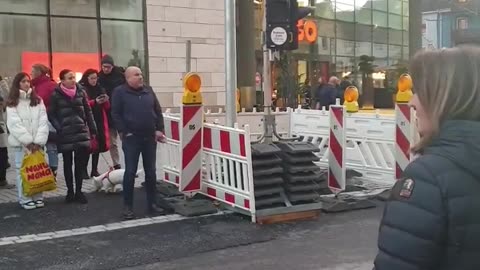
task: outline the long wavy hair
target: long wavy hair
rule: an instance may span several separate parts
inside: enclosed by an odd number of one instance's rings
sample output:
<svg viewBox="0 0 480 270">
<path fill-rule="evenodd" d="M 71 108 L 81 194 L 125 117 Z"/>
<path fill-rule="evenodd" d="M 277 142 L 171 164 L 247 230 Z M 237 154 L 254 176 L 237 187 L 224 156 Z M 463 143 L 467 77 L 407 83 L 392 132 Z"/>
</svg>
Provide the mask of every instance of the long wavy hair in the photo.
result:
<svg viewBox="0 0 480 270">
<path fill-rule="evenodd" d="M 427 115 L 433 126 L 433 130 L 427 134 L 422 134 L 422 139 L 412 148 L 413 152 L 420 152 L 431 143 L 431 141 L 438 133 L 443 123 L 448 120 L 461 120 L 480 121 L 480 47 L 476 45 L 461 45 L 453 48 L 429 51 L 422 51 L 416 54 L 411 63 L 410 70 L 412 77 L 414 86 L 414 90 Z"/>
<path fill-rule="evenodd" d="M 82 85 L 86 87 L 90 87 L 88 80 L 88 77 L 92 74 L 97 74 L 97 76 L 99 72 L 97 70 L 93 69 L 87 69 L 83 74 L 81 80 L 78 82 Z M 98 82 L 97 83 L 98 85 Z"/>
<path fill-rule="evenodd" d="M 15 107 L 18 105 L 20 96 L 20 82 L 25 78 L 31 79 L 29 75 L 26 73 L 22 72 L 17 74 L 16 75 L 13 80 L 12 84 L 7 101 L 7 106 L 10 107 Z M 36 106 L 41 103 L 41 98 L 37 95 L 35 91 L 31 91 L 30 98 L 30 106 L 32 107 Z"/>
</svg>

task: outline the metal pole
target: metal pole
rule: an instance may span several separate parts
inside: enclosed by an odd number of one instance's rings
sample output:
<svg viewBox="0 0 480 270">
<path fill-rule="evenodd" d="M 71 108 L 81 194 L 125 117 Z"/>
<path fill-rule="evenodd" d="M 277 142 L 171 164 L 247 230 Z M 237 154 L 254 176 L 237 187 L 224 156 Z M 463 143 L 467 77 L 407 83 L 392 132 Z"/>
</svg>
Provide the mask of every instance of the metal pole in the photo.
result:
<svg viewBox="0 0 480 270">
<path fill-rule="evenodd" d="M 264 98 L 264 102 L 265 112 L 269 108 L 271 108 L 272 89 L 271 88 L 271 74 L 270 57 L 270 53 L 268 48 L 266 42 L 267 37 L 266 36 L 267 25 L 266 14 L 266 1 L 263 1 L 263 13 L 264 11 L 263 18 L 263 42 L 262 46 L 263 50 L 263 84 Z"/>
<path fill-rule="evenodd" d="M 236 92 L 237 84 L 236 80 L 237 72 L 236 49 L 236 25 L 235 8 L 236 10 L 235 0 L 225 0 L 225 36 L 226 40 L 225 49 L 225 73 L 226 82 L 225 80 L 226 92 L 226 125 L 233 128 L 236 121 Z"/>
<path fill-rule="evenodd" d="M 191 40 L 187 40 L 186 45 L 186 73 L 191 72 Z"/>
</svg>

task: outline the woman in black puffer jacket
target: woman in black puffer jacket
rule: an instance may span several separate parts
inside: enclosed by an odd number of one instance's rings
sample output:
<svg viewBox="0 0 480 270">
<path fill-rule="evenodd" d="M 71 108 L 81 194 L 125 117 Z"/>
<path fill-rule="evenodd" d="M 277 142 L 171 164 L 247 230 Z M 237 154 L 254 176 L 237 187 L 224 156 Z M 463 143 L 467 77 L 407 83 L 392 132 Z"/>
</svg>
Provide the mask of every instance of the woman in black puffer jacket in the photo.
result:
<svg viewBox="0 0 480 270">
<path fill-rule="evenodd" d="M 88 202 L 82 191 L 83 173 L 86 169 L 87 165 L 87 158 L 90 152 L 91 140 L 97 133 L 97 129 L 93 117 L 85 92 L 75 80 L 75 73 L 70 70 L 61 70 L 60 75 L 61 82 L 56 88 L 51 98 L 48 112 L 49 120 L 57 131 L 58 135 L 57 144 L 58 152 L 63 154 L 64 170 L 64 175 L 68 191 L 65 202 L 70 203 L 76 201 L 84 204 Z M 73 185 L 73 175 L 72 170 L 73 162 L 75 165 L 75 192 Z"/>
<path fill-rule="evenodd" d="M 418 131 L 421 137 L 420 141 L 413 147 L 413 152 L 419 156 L 407 166 L 403 176 L 392 189 L 392 196 L 386 207 L 380 229 L 378 242 L 379 253 L 375 261 L 375 270 L 476 270 L 480 269 L 480 127 L 480 46 L 464 45 L 454 48 L 419 52 L 412 61 L 410 69 L 412 76 L 415 93 L 409 105 L 416 110 Z"/>
</svg>

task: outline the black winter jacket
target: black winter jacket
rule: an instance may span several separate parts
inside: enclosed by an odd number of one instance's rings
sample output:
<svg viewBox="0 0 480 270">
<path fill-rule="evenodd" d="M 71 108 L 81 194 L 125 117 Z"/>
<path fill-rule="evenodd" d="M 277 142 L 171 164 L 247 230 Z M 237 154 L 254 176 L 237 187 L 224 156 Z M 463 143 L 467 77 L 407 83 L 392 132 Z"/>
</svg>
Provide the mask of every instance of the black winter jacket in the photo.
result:
<svg viewBox="0 0 480 270">
<path fill-rule="evenodd" d="M 375 270 L 480 270 L 480 122 L 453 120 L 445 123 L 440 130 L 439 134 L 425 150 L 422 156 L 411 163 L 405 170 L 404 178 L 396 183 L 392 191 L 392 196 L 386 207 L 380 229 L 378 243 L 379 253 L 375 261 Z"/>
<path fill-rule="evenodd" d="M 97 135 L 97 130 L 90 107 L 87 100 L 85 90 L 77 83 L 77 91 L 75 97 L 72 99 L 64 94 L 58 85 L 57 87 L 52 95 L 48 112 L 49 121 L 52 123 L 58 134 L 57 145 L 59 153 L 67 152 L 83 148 L 90 148 L 91 135 Z"/>
<path fill-rule="evenodd" d="M 112 116 L 119 133 L 125 134 L 130 133 L 142 136 L 154 136 L 155 131 L 159 131 L 164 132 L 164 121 L 161 107 L 157 98 L 151 87 L 147 86 L 137 90 L 133 89 L 126 84 L 125 84 L 115 89 L 113 98 L 112 99 Z"/>
<path fill-rule="evenodd" d="M 114 89 L 122 85 L 126 82 L 124 75 L 124 70 L 122 67 L 114 66 L 110 74 L 104 74 L 102 70 L 99 74 L 99 76 L 98 83 L 105 89 L 107 94 L 109 97 L 111 102 L 112 102 L 113 94 Z M 107 115 L 109 123 L 109 127 L 111 128 L 115 128 L 113 118 L 112 120 L 111 112 L 112 111 L 108 110 Z"/>
</svg>

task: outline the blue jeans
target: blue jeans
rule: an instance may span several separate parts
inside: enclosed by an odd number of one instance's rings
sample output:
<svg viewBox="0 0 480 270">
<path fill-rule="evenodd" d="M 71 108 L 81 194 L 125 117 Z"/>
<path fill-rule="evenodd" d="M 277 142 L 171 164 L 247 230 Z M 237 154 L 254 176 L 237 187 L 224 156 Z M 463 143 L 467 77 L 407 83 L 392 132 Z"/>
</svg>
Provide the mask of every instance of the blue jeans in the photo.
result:
<svg viewBox="0 0 480 270">
<path fill-rule="evenodd" d="M 51 168 L 53 168 L 57 169 L 58 167 L 58 156 L 57 147 L 55 143 L 47 143 L 46 146 L 46 151 L 48 158 L 48 163 Z"/>
<path fill-rule="evenodd" d="M 145 186 L 147 198 L 147 207 L 151 207 L 156 201 L 156 154 L 157 142 L 153 136 L 145 137 L 146 136 L 129 135 L 123 139 L 122 146 L 125 158 L 125 170 L 123 182 L 123 193 L 125 206 L 133 207 L 134 186 L 136 173 L 137 173 L 138 165 L 140 154 L 142 155 L 144 171 L 145 173 Z"/>
<path fill-rule="evenodd" d="M 20 204 L 22 205 L 30 201 L 43 200 L 43 193 L 36 194 L 32 197 L 27 197 L 23 194 L 22 179 L 21 181 L 20 171 L 25 153 L 23 148 L 21 147 L 16 147 L 15 149 L 14 147 L 15 159 L 15 165 L 17 176 L 16 183 L 18 194 L 18 199 Z"/>
</svg>

